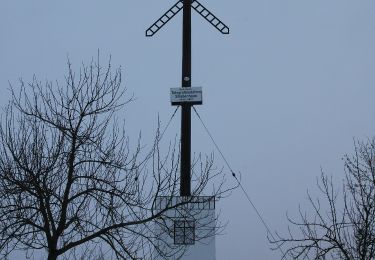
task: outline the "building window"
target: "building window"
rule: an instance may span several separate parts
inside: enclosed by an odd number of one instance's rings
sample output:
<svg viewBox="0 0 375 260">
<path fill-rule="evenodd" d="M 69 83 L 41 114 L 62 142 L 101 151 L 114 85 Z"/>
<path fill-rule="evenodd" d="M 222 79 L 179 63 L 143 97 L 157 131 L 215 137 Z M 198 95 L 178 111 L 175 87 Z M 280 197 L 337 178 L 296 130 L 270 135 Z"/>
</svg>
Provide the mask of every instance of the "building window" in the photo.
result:
<svg viewBox="0 0 375 260">
<path fill-rule="evenodd" d="M 193 220 L 178 220 L 174 221 L 174 244 L 179 245 L 193 245 L 195 242 L 195 221 Z"/>
</svg>

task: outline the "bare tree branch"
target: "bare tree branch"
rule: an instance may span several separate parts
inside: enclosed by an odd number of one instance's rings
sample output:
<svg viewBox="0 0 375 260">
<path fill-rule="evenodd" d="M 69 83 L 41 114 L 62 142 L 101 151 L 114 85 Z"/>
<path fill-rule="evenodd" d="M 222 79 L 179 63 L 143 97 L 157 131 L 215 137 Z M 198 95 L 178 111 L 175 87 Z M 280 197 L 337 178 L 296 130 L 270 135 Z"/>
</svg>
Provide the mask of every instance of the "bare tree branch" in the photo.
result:
<svg viewBox="0 0 375 260">
<path fill-rule="evenodd" d="M 281 247 L 286 248 L 283 258 L 302 259 L 329 259 L 368 260 L 375 259 L 375 169 L 374 165 L 375 159 L 375 138 L 366 142 L 355 141 L 355 150 L 353 156 L 346 155 L 344 158 L 345 168 L 345 179 L 341 190 L 339 191 L 334 187 L 333 180 L 322 172 L 318 186 L 323 196 L 324 203 L 328 204 L 328 208 L 322 207 L 319 199 L 315 200 L 308 193 L 308 199 L 311 206 L 313 214 L 304 212 L 300 208 L 300 215 L 297 221 L 288 217 L 289 222 L 294 229 L 289 228 L 289 236 L 282 236 L 277 233 L 277 240 L 269 239 L 276 249 Z"/>
<path fill-rule="evenodd" d="M 176 208 L 182 211 L 184 205 L 197 202 L 193 199 L 208 190 L 208 184 L 214 183 L 218 178 L 217 189 L 211 190 L 209 195 L 221 197 L 232 188 L 224 188 L 221 171 L 213 169 L 213 156 L 204 158 L 200 155 L 193 161 L 193 193 L 191 197 L 172 203 L 178 195 L 179 173 L 179 155 L 178 142 L 171 143 L 164 157 L 160 150 L 160 134 L 158 129 L 153 146 L 147 151 L 141 147 L 139 136 L 135 149 L 131 150 L 129 140 L 123 127 L 118 121 L 116 113 L 133 98 L 125 99 L 125 90 L 121 84 L 121 69 L 111 69 L 110 62 L 105 69 L 95 62 L 82 67 L 78 75 L 74 73 L 71 63 L 68 61 L 68 72 L 63 85 L 49 83 L 43 84 L 35 78 L 30 84 L 21 83 L 18 91 L 11 87 L 12 98 L 6 110 L 0 130 L 0 253 L 5 257 L 14 250 L 35 250 L 44 249 L 51 260 L 60 257 L 94 255 L 99 252 L 98 256 L 106 254 L 103 248 L 110 251 L 112 256 L 117 259 L 151 259 L 154 252 L 170 255 L 179 254 L 185 249 L 180 246 L 168 245 L 170 250 L 166 252 L 157 247 L 164 242 L 158 240 L 154 227 L 156 219 L 160 223 L 168 223 L 168 210 Z M 160 208 L 156 207 L 157 198 L 168 195 L 171 202 Z"/>
</svg>

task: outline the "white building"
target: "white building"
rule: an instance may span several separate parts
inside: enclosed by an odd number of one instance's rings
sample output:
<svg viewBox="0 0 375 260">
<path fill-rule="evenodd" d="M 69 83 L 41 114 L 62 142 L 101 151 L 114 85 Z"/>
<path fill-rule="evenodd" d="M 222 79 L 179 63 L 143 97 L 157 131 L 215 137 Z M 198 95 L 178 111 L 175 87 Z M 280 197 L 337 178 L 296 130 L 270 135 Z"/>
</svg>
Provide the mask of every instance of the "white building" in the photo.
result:
<svg viewBox="0 0 375 260">
<path fill-rule="evenodd" d="M 154 209 L 159 211 L 171 206 L 180 205 L 175 208 L 166 211 L 162 218 L 158 219 L 155 224 L 155 231 L 157 238 L 155 242 L 160 250 L 160 252 L 155 252 L 155 260 L 165 259 L 176 260 L 216 260 L 215 247 L 216 219 L 215 212 L 215 197 L 210 196 L 188 197 L 165 197 L 158 197 L 155 204 Z"/>
</svg>

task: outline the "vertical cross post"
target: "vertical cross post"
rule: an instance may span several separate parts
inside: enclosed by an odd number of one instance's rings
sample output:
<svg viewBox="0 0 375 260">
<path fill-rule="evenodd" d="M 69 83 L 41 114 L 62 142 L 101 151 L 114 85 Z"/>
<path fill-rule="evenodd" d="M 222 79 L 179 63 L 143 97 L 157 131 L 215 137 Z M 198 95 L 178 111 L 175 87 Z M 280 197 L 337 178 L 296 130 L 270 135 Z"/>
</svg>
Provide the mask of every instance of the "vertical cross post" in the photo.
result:
<svg viewBox="0 0 375 260">
<path fill-rule="evenodd" d="M 181 111 L 181 158 L 180 193 L 181 196 L 191 196 L 191 104 L 183 104 Z M 182 87 L 191 87 L 191 4 L 191 0 L 183 0 L 183 19 L 182 52 Z"/>
<path fill-rule="evenodd" d="M 178 0 L 177 2 L 146 30 L 146 36 L 151 37 L 157 32 L 181 10 L 183 10 L 183 24 L 182 47 L 182 88 L 191 88 L 191 10 L 192 8 L 200 15 L 223 34 L 229 34 L 229 28 L 205 7 L 196 0 Z M 181 154 L 180 177 L 180 196 L 191 196 L 191 106 L 195 104 L 184 99 L 181 103 Z M 202 104 L 201 99 L 197 104 Z"/>
</svg>

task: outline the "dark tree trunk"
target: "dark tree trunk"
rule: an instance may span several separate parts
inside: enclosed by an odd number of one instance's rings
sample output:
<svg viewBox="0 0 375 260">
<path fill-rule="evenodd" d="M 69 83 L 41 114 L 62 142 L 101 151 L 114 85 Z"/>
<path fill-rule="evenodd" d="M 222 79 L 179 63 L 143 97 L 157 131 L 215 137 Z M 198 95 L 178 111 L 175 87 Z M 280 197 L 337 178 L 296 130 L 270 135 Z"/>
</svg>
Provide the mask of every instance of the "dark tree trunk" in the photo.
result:
<svg viewBox="0 0 375 260">
<path fill-rule="evenodd" d="M 58 256 L 57 247 L 57 243 L 50 243 L 49 245 L 48 256 L 48 260 L 56 260 Z"/>
<path fill-rule="evenodd" d="M 55 251 L 50 251 L 48 255 L 48 260 L 56 260 L 58 256 L 57 252 L 54 250 Z"/>
</svg>

